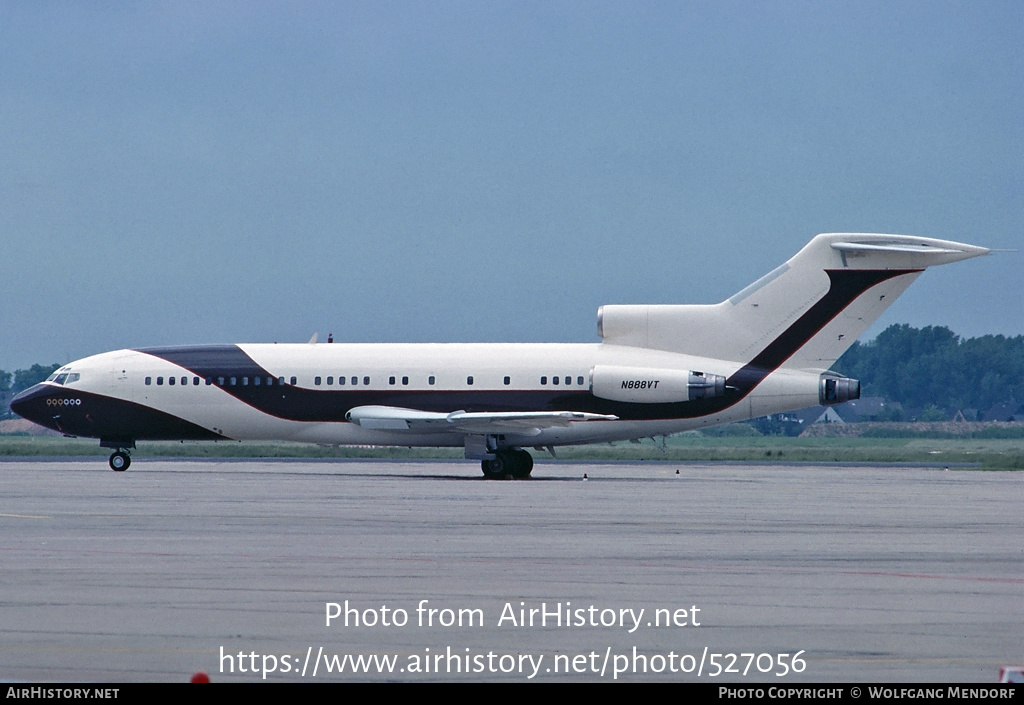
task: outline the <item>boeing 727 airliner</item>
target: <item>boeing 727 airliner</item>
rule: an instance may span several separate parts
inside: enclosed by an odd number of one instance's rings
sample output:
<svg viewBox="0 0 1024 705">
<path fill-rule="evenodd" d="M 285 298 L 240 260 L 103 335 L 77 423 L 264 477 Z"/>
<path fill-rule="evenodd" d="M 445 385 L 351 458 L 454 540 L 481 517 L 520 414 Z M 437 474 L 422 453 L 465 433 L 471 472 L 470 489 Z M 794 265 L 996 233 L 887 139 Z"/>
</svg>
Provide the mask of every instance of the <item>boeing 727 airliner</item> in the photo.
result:
<svg viewBox="0 0 1024 705">
<path fill-rule="evenodd" d="M 102 447 L 111 448 L 110 468 L 125 471 L 137 440 L 284 440 L 336 445 L 463 446 L 466 458 L 481 460 L 485 477 L 528 477 L 534 464 L 528 449 L 661 436 L 821 404 L 836 404 L 859 397 L 859 382 L 828 371 L 832 364 L 925 268 L 988 254 L 985 248 L 930 238 L 873 234 L 819 234 L 784 264 L 725 301 L 712 305 L 605 305 L 598 310 L 598 344 L 249 344 L 125 349 L 84 358 L 60 368 L 49 379 L 17 395 L 10 407 L 19 415 L 69 436 L 97 437 Z"/>
</svg>

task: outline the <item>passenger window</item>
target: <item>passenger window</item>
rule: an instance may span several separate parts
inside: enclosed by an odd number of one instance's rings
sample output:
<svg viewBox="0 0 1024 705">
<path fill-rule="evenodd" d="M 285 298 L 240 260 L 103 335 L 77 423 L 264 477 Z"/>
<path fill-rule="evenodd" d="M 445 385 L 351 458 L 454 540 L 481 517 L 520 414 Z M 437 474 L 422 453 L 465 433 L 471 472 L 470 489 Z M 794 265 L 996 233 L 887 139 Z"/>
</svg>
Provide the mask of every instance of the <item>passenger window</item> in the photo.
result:
<svg viewBox="0 0 1024 705">
<path fill-rule="evenodd" d="M 326 382 L 328 387 L 329 386 L 333 386 L 334 379 L 333 376 L 328 376 Z"/>
<path fill-rule="evenodd" d="M 237 382 L 237 378 L 233 376 L 234 377 L 230 377 L 230 386 L 236 386 Z"/>
<path fill-rule="evenodd" d="M 577 376 L 577 384 L 581 386 L 584 385 L 584 378 L 583 376 L 579 376 L 578 378 Z"/>
<path fill-rule="evenodd" d="M 547 378 L 546 376 L 542 376 L 540 379 L 541 386 L 542 385 L 546 385 L 547 383 Z"/>
<path fill-rule="evenodd" d="M 564 382 L 565 380 L 565 385 L 571 385 L 571 378 L 570 376 L 566 376 Z"/>
<path fill-rule="evenodd" d="M 162 376 L 158 376 L 157 379 L 157 385 L 162 387 L 164 379 Z"/>
<path fill-rule="evenodd" d="M 394 376 L 390 376 L 389 379 L 389 383 L 390 385 L 394 385 L 396 383 L 396 379 Z"/>
<path fill-rule="evenodd" d="M 510 385 L 510 376 L 505 376 L 503 381 L 505 385 Z"/>
<path fill-rule="evenodd" d="M 554 385 L 558 385 L 559 383 L 559 377 L 555 376 L 553 376 L 552 379 L 552 384 Z"/>
<path fill-rule="evenodd" d="M 365 385 L 369 385 L 370 383 L 370 377 L 368 376 L 364 376 L 363 380 L 363 384 Z"/>
<path fill-rule="evenodd" d="M 338 381 L 338 382 L 340 386 L 344 386 L 346 383 L 346 377 L 342 376 L 339 376 Z"/>
<path fill-rule="evenodd" d="M 285 379 L 282 375 L 281 377 L 278 377 L 278 385 L 280 386 L 284 386 L 285 384 Z"/>
<path fill-rule="evenodd" d="M 253 384 L 256 386 L 260 386 L 262 382 L 262 378 L 258 376 L 257 376 L 253 378 Z"/>
<path fill-rule="evenodd" d="M 175 385 L 176 381 L 176 378 L 172 377 L 169 377 L 168 380 L 168 385 L 172 385 L 171 386 Z"/>
<path fill-rule="evenodd" d="M 209 386 L 213 384 L 213 380 L 212 377 L 206 377 L 205 379 L 205 383 L 208 387 Z"/>
<path fill-rule="evenodd" d="M 316 386 L 320 386 L 323 379 L 319 376 L 315 376 L 314 379 L 314 385 Z"/>
<path fill-rule="evenodd" d="M 350 381 L 353 386 L 356 386 L 358 383 L 358 379 L 356 376 L 352 376 Z"/>
<path fill-rule="evenodd" d="M 297 377 L 293 376 L 290 379 L 290 384 L 292 385 L 296 385 L 297 383 Z"/>
<path fill-rule="evenodd" d="M 432 375 L 428 377 L 428 384 L 430 385 L 434 385 L 435 383 L 435 376 Z"/>
<path fill-rule="evenodd" d="M 467 385 L 473 385 L 474 381 L 474 380 L 473 376 L 468 376 L 466 381 Z"/>
<path fill-rule="evenodd" d="M 200 378 L 196 376 L 197 377 L 193 377 L 193 386 L 198 386 L 200 383 Z"/>
<path fill-rule="evenodd" d="M 152 377 L 147 376 L 145 379 L 145 385 L 151 385 L 152 383 Z"/>
<path fill-rule="evenodd" d="M 402 384 L 404 385 L 408 385 L 409 383 L 409 377 L 407 376 L 403 376 L 402 379 Z"/>
<path fill-rule="evenodd" d="M 217 385 L 223 387 L 225 384 L 225 378 L 223 377 L 218 377 Z M 158 379 L 158 384 L 159 382 L 159 377 Z"/>
</svg>

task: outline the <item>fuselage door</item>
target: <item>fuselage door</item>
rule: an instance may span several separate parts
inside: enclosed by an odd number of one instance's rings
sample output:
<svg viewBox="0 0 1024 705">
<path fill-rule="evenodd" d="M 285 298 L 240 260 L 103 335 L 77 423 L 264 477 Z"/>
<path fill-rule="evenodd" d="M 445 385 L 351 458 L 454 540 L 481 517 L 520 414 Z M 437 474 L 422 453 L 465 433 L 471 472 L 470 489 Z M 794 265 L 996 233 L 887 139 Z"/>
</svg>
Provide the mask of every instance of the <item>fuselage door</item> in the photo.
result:
<svg viewBox="0 0 1024 705">
<path fill-rule="evenodd" d="M 108 378 L 110 381 L 112 396 L 127 400 L 133 400 L 132 390 L 132 386 L 128 371 L 134 359 L 134 355 L 129 354 L 113 357 L 110 372 Z"/>
</svg>

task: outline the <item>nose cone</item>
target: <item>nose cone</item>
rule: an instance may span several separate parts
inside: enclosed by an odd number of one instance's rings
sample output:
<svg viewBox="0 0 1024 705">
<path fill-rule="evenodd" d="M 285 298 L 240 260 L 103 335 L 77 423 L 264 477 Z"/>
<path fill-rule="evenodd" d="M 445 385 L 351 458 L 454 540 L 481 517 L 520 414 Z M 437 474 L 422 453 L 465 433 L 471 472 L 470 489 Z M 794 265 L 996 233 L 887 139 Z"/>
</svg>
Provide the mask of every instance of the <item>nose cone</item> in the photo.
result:
<svg viewBox="0 0 1024 705">
<path fill-rule="evenodd" d="M 48 406 L 46 402 L 52 390 L 48 385 L 38 384 L 17 394 L 11 402 L 10 407 L 13 412 L 30 421 L 55 430 L 60 430 L 55 421 L 55 415 L 53 406 Z"/>
</svg>

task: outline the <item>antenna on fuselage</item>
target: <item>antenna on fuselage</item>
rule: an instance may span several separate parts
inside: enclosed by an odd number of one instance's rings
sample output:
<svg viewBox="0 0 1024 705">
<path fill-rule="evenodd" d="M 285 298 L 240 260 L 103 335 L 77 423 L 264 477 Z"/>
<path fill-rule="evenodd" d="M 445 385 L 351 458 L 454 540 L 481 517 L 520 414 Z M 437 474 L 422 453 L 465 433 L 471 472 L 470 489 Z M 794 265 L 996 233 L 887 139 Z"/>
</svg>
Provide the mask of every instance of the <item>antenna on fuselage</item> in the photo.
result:
<svg viewBox="0 0 1024 705">
<path fill-rule="evenodd" d="M 311 338 L 307 343 L 312 345 L 317 343 L 318 338 L 318 334 L 316 331 Z"/>
</svg>

